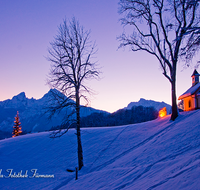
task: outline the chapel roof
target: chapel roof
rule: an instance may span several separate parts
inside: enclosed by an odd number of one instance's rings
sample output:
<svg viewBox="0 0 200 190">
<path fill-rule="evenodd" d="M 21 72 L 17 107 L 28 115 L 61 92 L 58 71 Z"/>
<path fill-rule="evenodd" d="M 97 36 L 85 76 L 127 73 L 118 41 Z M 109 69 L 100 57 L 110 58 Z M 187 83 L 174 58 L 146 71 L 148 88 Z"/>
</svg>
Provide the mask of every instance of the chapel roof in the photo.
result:
<svg viewBox="0 0 200 190">
<path fill-rule="evenodd" d="M 197 69 L 195 69 L 191 77 L 194 76 L 200 76 L 200 74 L 195 70 Z"/>
<path fill-rule="evenodd" d="M 179 96 L 178 100 L 180 100 L 187 97 L 192 95 L 196 93 L 200 88 L 200 83 L 197 83 L 197 84 L 188 89 L 187 91 L 180 96 Z"/>
</svg>

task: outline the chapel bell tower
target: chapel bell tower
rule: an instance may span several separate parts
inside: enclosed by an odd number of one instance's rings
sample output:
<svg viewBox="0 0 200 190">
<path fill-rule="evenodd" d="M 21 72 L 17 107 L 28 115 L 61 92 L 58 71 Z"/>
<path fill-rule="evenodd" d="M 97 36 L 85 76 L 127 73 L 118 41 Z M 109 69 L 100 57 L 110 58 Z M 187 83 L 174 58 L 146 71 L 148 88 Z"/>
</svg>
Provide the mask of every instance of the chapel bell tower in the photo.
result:
<svg viewBox="0 0 200 190">
<path fill-rule="evenodd" d="M 191 77 L 192 77 L 192 86 L 197 85 L 195 84 L 199 83 L 199 78 L 200 74 L 195 70 L 197 69 L 195 69 Z"/>
</svg>

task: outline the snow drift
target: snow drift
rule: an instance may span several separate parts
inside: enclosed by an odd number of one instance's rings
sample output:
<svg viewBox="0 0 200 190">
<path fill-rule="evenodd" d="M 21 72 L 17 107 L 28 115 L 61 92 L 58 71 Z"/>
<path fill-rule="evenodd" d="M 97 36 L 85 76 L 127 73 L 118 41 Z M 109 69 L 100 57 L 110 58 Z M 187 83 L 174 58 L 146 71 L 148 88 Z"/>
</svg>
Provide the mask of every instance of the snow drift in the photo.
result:
<svg viewBox="0 0 200 190">
<path fill-rule="evenodd" d="M 74 169 L 77 165 L 77 158 L 75 130 L 71 130 L 63 137 L 56 139 L 49 139 L 49 132 L 45 132 L 34 134 L 30 134 L 0 141 L 0 189 L 52 189 L 57 190 L 68 189 L 72 190 L 83 189 L 145 189 L 191 189 L 195 190 L 200 189 L 200 116 L 200 110 L 182 113 L 174 122 L 170 121 L 170 116 L 152 121 L 138 124 L 117 127 L 99 128 L 92 128 L 82 129 L 82 139 L 84 155 L 84 167 L 79 173 L 79 179 L 75 181 L 75 173 L 66 172 L 66 169 Z M 22 176 L 27 171 L 27 176 L 23 178 L 10 178 L 8 169 L 12 169 L 12 174 L 21 172 Z M 38 175 L 53 175 L 55 178 L 41 178 L 33 177 L 33 171 L 37 170 Z"/>
</svg>

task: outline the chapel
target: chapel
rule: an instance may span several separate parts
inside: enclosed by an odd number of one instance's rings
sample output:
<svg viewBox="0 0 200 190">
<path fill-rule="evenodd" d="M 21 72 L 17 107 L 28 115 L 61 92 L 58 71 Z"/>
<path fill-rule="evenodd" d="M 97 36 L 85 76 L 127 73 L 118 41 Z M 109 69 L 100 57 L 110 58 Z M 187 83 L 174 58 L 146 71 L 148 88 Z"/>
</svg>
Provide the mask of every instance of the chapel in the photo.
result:
<svg viewBox="0 0 200 190">
<path fill-rule="evenodd" d="M 191 77 L 192 77 L 192 86 L 184 93 L 180 96 L 179 96 L 178 100 L 182 100 L 183 102 L 183 109 L 184 111 L 188 111 L 198 109 L 200 108 L 200 85 L 199 78 L 200 74 L 195 70 L 197 69 L 195 69 Z"/>
</svg>

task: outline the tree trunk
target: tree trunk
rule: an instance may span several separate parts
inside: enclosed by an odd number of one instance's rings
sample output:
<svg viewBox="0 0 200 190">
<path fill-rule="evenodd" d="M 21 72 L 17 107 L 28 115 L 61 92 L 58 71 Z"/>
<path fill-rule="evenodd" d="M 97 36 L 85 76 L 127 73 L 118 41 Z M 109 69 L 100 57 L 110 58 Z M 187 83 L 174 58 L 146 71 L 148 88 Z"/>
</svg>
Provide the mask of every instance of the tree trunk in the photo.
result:
<svg viewBox="0 0 200 190">
<path fill-rule="evenodd" d="M 77 132 L 77 136 L 78 152 L 78 165 L 79 171 L 83 166 L 83 153 L 81 140 L 80 125 L 80 101 L 79 94 L 80 93 L 76 92 L 76 108 L 77 122 L 76 120 L 77 124 L 76 128 Z"/>
<path fill-rule="evenodd" d="M 174 121 L 178 116 L 177 104 L 176 99 L 176 71 L 174 71 L 174 73 L 172 75 L 172 80 L 171 84 L 172 88 L 172 109 L 171 120 Z"/>
</svg>

